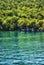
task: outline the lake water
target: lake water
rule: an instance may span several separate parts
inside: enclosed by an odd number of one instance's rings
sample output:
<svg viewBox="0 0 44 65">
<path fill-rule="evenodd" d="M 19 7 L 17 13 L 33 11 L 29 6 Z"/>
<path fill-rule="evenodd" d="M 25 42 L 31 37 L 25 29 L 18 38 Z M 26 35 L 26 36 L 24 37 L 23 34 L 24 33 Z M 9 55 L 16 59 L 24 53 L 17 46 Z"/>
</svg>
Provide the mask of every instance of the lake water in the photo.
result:
<svg viewBox="0 0 44 65">
<path fill-rule="evenodd" d="M 44 33 L 43 32 L 39 33 L 41 32 L 36 33 L 22 32 L 0 32 L 0 65 L 44 65 Z"/>
</svg>

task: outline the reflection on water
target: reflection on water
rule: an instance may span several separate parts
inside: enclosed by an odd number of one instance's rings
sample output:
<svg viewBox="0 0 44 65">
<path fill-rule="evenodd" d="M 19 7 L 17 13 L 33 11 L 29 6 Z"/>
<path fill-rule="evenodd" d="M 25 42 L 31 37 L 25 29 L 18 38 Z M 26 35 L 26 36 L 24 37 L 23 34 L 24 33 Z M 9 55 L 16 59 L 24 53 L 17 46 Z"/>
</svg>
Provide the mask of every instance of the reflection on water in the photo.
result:
<svg viewBox="0 0 44 65">
<path fill-rule="evenodd" d="M 0 32 L 0 65 L 44 65 L 44 33 L 36 33 L 22 32 Z"/>
</svg>

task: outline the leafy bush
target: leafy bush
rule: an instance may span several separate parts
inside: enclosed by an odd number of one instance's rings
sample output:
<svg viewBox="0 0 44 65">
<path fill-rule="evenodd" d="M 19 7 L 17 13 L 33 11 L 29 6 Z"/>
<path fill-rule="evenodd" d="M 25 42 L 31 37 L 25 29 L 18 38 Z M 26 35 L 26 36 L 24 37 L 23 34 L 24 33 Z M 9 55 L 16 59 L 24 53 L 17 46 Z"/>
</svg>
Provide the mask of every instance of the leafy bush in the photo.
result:
<svg viewBox="0 0 44 65">
<path fill-rule="evenodd" d="M 21 29 L 19 30 L 24 29 L 30 29 L 28 30 L 32 29 L 36 31 L 39 30 L 44 30 L 44 0 L 0 0 L 0 30 L 16 30 Z"/>
</svg>

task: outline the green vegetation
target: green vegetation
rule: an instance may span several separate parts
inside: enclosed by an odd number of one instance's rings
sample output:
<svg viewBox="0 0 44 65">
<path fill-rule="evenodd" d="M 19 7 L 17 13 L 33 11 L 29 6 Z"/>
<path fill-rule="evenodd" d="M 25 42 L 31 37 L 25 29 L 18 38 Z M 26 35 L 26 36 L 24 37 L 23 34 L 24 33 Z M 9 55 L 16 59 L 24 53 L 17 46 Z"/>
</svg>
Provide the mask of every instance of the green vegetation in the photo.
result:
<svg viewBox="0 0 44 65">
<path fill-rule="evenodd" d="M 0 30 L 21 30 L 24 29 L 22 30 L 26 29 L 24 30 L 35 31 L 44 31 L 44 0 L 0 0 Z"/>
</svg>

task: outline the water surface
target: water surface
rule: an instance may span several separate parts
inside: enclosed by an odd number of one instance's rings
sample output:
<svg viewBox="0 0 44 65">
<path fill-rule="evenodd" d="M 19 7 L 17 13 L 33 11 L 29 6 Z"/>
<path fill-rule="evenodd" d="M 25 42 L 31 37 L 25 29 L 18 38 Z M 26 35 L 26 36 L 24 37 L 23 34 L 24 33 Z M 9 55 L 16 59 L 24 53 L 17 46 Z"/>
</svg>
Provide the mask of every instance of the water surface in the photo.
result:
<svg viewBox="0 0 44 65">
<path fill-rule="evenodd" d="M 0 32 L 0 65 L 44 65 L 44 33 L 43 32 L 39 33 L 40 32 L 36 33 L 22 32 L 13 32 L 9 31 L 11 32 Z"/>
</svg>

